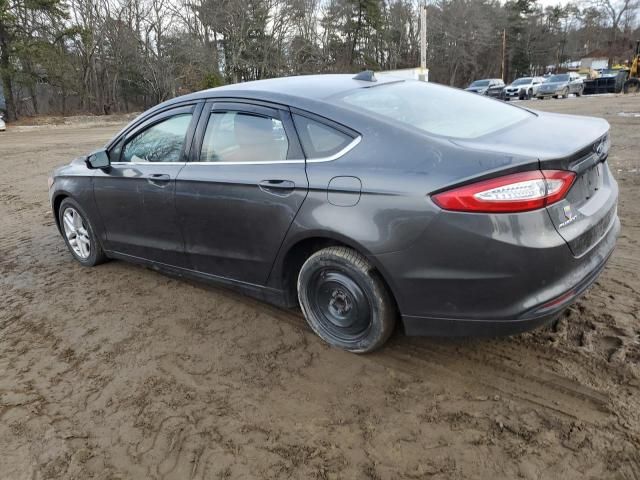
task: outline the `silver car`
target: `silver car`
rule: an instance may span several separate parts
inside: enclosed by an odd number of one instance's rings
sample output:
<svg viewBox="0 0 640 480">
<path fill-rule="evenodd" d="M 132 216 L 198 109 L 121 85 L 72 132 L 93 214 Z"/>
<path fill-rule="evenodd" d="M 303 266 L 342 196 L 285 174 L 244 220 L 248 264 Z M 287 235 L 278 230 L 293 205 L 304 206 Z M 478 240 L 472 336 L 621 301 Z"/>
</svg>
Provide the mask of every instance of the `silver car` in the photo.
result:
<svg viewBox="0 0 640 480">
<path fill-rule="evenodd" d="M 569 73 L 552 75 L 540 86 L 536 95 L 539 100 L 548 97 L 559 98 L 557 97 L 566 98 L 571 94 L 575 94 L 577 97 L 581 96 L 584 89 L 584 84 L 582 78 L 576 73 Z"/>
<path fill-rule="evenodd" d="M 537 93 L 541 84 L 546 80 L 542 77 L 523 77 L 516 80 L 509 85 L 505 87 L 503 93 L 504 99 L 508 100 L 512 98 L 519 98 L 521 99 L 534 97 Z"/>
</svg>

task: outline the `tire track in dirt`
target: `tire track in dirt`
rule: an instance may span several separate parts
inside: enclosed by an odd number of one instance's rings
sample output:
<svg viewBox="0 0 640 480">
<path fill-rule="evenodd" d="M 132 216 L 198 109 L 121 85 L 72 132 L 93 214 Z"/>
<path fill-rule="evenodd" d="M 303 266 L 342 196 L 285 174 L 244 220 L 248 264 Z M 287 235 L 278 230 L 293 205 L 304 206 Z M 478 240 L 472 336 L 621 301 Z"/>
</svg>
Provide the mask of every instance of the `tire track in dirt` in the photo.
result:
<svg viewBox="0 0 640 480">
<path fill-rule="evenodd" d="M 414 339 L 396 336 L 388 346 L 370 356 L 374 361 L 387 368 L 391 368 L 415 377 L 432 380 L 438 376 L 458 379 L 461 385 L 479 383 L 496 393 L 551 410 L 573 419 L 580 418 L 596 425 L 610 418 L 610 399 L 606 394 L 550 372 L 539 369 L 531 369 L 529 364 L 521 369 L 511 367 L 507 363 L 517 363 L 517 348 L 504 348 L 493 342 L 490 349 L 480 354 L 473 347 L 466 343 L 457 348 L 444 338 L 445 346 L 439 345 L 437 340 Z M 267 306 L 271 313 L 279 319 L 297 328 L 302 328 L 309 334 L 314 335 L 306 323 L 302 314 L 273 306 Z M 243 297 L 239 301 L 246 301 Z"/>
</svg>

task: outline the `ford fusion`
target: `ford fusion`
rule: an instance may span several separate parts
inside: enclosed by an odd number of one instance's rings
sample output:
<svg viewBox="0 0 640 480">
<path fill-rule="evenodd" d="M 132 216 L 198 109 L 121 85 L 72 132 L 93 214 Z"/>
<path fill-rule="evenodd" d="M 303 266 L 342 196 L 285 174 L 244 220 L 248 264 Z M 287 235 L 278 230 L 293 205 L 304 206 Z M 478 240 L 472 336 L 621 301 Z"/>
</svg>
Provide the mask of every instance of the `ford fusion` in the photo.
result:
<svg viewBox="0 0 640 480">
<path fill-rule="evenodd" d="M 56 170 L 49 181 L 51 204 L 59 230 L 75 260 L 90 267 L 112 258 L 139 263 L 176 275 L 222 284 L 281 307 L 301 308 L 311 328 L 329 344 L 354 352 L 368 352 L 384 344 L 398 323 L 408 335 L 500 335 L 528 330 L 553 320 L 595 281 L 613 250 L 620 226 L 617 214 L 618 187 L 606 162 L 610 143 L 608 123 L 602 119 L 535 112 L 445 86 L 364 74 L 293 77 L 244 83 L 199 92 L 167 101 L 142 114 L 100 150 Z"/>
</svg>

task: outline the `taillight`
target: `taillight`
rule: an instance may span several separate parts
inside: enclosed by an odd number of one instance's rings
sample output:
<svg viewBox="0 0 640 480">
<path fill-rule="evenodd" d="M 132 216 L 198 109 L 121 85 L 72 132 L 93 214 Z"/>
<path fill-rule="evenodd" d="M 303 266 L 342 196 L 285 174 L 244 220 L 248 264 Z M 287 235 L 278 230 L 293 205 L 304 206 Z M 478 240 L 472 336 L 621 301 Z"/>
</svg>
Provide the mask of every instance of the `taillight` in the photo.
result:
<svg viewBox="0 0 640 480">
<path fill-rule="evenodd" d="M 517 173 L 482 181 L 436 194 L 432 196 L 433 201 L 442 209 L 454 211 L 496 213 L 521 212 L 538 209 L 552 204 L 563 199 L 575 180 L 575 173 L 570 171 L 550 170 L 536 170 L 527 172 Z"/>
</svg>

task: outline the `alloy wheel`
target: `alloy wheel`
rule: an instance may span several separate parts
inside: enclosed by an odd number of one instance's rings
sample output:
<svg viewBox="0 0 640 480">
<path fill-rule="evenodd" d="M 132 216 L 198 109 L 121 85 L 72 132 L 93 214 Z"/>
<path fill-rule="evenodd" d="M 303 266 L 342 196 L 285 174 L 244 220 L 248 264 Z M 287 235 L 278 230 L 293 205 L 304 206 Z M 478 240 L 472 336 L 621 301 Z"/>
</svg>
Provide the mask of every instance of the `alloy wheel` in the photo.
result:
<svg viewBox="0 0 640 480">
<path fill-rule="evenodd" d="M 91 240 L 85 221 L 76 209 L 69 207 L 64 211 L 63 218 L 63 229 L 69 244 L 74 253 L 83 260 L 88 258 L 91 253 Z"/>
</svg>

